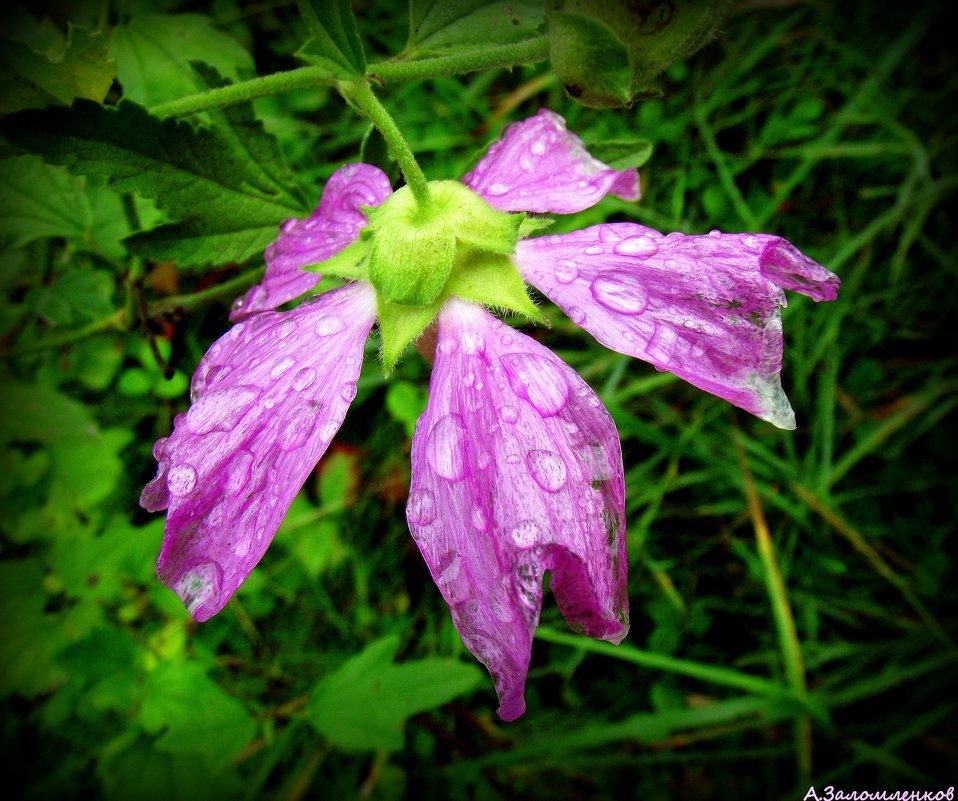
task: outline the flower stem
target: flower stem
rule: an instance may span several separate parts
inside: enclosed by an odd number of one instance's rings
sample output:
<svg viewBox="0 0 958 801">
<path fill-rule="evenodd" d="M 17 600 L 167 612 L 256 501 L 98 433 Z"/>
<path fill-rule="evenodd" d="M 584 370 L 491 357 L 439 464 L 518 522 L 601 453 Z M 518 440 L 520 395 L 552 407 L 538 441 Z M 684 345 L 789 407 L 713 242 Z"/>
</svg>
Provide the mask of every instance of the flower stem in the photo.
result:
<svg viewBox="0 0 958 801">
<path fill-rule="evenodd" d="M 374 93 L 365 79 L 354 82 L 338 82 L 337 87 L 345 99 L 353 106 L 368 117 L 383 136 L 391 153 L 398 163 L 407 183 L 420 209 L 428 208 L 430 201 L 428 183 L 410 147 L 406 141 L 393 118 Z"/>
<path fill-rule="evenodd" d="M 317 66 L 308 66 L 292 70 L 280 72 L 201 92 L 151 107 L 150 114 L 162 118 L 184 115 L 223 107 L 259 98 L 302 89 L 314 88 L 332 83 L 328 70 Z"/>
<path fill-rule="evenodd" d="M 374 83 L 419 79 L 460 74 L 486 69 L 507 68 L 544 61 L 548 56 L 549 48 L 548 38 L 544 36 L 515 44 L 495 46 L 465 53 L 435 57 L 410 59 L 406 56 L 398 56 L 388 60 L 369 65 L 367 69 L 367 77 Z"/>
<path fill-rule="evenodd" d="M 382 83 L 460 74 L 486 69 L 507 68 L 545 60 L 548 55 L 548 41 L 545 36 L 517 44 L 489 47 L 477 52 L 419 59 L 399 57 L 368 65 L 367 76 L 373 83 Z M 186 96 L 150 107 L 151 114 L 163 118 L 186 115 L 297 90 L 314 88 L 335 83 L 327 69 L 319 66 L 307 66 L 263 76 Z"/>
</svg>

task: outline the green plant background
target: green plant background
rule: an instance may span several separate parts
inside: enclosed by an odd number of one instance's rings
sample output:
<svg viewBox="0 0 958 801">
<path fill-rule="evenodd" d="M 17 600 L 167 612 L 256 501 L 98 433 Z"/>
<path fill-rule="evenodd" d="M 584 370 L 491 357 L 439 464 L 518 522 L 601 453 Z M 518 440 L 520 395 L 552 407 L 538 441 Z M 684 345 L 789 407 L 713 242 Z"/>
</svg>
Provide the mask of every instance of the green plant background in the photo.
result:
<svg viewBox="0 0 958 801">
<path fill-rule="evenodd" d="M 155 469 L 149 448 L 187 405 L 188 376 L 208 345 L 227 328 L 228 303 L 259 275 L 262 245 L 213 268 L 172 263 L 121 241 L 134 230 L 179 219 L 152 201 L 0 144 L 0 351 L 3 355 L 0 421 L 0 721 L 3 786 L 24 799 L 580 799 L 796 799 L 815 789 L 939 790 L 955 784 L 958 761 L 955 622 L 956 409 L 956 246 L 949 203 L 956 188 L 955 70 L 944 14 L 932 4 L 738 2 L 713 45 L 665 73 L 662 95 L 618 111 L 582 109 L 567 98 L 545 65 L 386 85 L 379 92 L 431 179 L 459 177 L 506 124 L 548 106 L 588 142 L 638 136 L 654 144 L 639 205 L 612 199 L 556 225 L 556 232 L 624 218 L 669 231 L 766 231 L 782 235 L 844 278 L 841 297 L 829 305 L 792 295 L 786 311 L 784 383 L 798 415 L 799 430 L 783 433 L 642 363 L 605 351 L 544 303 L 552 328 L 527 329 L 578 369 L 610 408 L 622 437 L 626 467 L 632 632 L 619 648 L 569 633 L 547 594 L 527 687 L 528 713 L 514 724 L 497 721 L 491 681 L 463 648 L 403 522 L 412 429 L 426 398 L 429 366 L 413 351 L 386 383 L 371 339 L 356 400 L 335 443 L 307 483 L 260 566 L 219 617 L 197 626 L 152 573 L 164 521 L 137 508 L 138 494 Z M 4 112 L 24 93 L 14 78 L 26 60 L 63 52 L 66 21 L 104 34 L 118 74 L 107 103 L 124 94 L 150 107 L 202 89 L 188 60 L 202 59 L 231 81 L 291 68 L 307 33 L 293 3 L 129 2 L 12 10 L 4 25 L 0 95 Z M 253 107 L 290 167 L 289 204 L 309 210 L 335 168 L 364 157 L 399 175 L 379 138 L 332 90 L 314 87 L 256 100 Z M 354 8 L 370 62 L 403 50 L 407 19 L 403 4 L 356 0 Z M 76 75 L 87 70 L 75 29 Z"/>
</svg>

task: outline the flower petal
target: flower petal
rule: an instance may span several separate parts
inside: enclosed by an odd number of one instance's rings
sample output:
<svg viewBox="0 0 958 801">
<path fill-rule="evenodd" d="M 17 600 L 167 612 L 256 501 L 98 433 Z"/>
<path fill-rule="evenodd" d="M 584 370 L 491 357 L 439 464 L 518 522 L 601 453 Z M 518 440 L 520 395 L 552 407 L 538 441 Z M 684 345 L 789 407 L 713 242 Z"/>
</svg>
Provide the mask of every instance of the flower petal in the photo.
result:
<svg viewBox="0 0 958 801">
<path fill-rule="evenodd" d="M 570 233 L 520 241 L 515 258 L 523 277 L 561 307 L 570 318 L 610 349 L 640 358 L 783 428 L 795 428 L 795 417 L 780 382 L 783 343 L 779 307 L 786 304 L 781 287 L 797 290 L 817 300 L 835 299 L 840 282 L 838 277 L 804 255 L 780 237 L 753 234 L 665 235 L 637 224 L 613 222 Z"/>
<path fill-rule="evenodd" d="M 634 169 L 617 171 L 591 156 L 586 150 L 580 138 L 567 130 L 564 119 L 551 111 L 542 108 L 537 115 L 508 127 L 498 142 L 494 143 L 474 169 L 462 179 L 464 183 L 479 194 L 497 210 L 566 214 L 581 211 L 594 205 L 608 193 L 629 200 L 637 200 L 640 196 L 638 172 Z"/>
<path fill-rule="evenodd" d="M 362 163 L 345 165 L 328 179 L 319 205 L 312 215 L 305 219 L 289 219 L 281 226 L 279 236 L 265 251 L 267 269 L 263 280 L 234 302 L 230 317 L 233 322 L 247 318 L 251 314 L 276 308 L 313 288 L 321 278 L 320 273 L 306 272 L 300 268 L 326 260 L 342 250 L 357 239 L 359 231 L 368 223 L 360 207 L 379 205 L 392 191 L 387 176 L 376 167 Z"/>
<path fill-rule="evenodd" d="M 264 554 L 291 503 L 340 426 L 356 390 L 364 344 L 375 319 L 375 294 L 367 284 L 353 284 L 331 291 L 289 312 L 265 312 L 237 325 L 214 343 L 199 365 L 192 381 L 192 407 L 174 420 L 174 432 L 153 447 L 159 466 L 157 476 L 144 490 L 140 504 L 152 512 L 168 508 L 163 546 L 157 564 L 158 578 L 177 593 L 195 619 L 203 622 L 221 609 Z"/>
<path fill-rule="evenodd" d="M 468 649 L 491 671 L 500 699 L 499 716 L 509 721 L 524 713 L 524 685 L 541 605 L 543 571 L 551 571 L 550 584 L 562 613 L 574 629 L 617 643 L 627 634 L 627 565 L 624 535 L 624 483 L 620 443 L 610 415 L 578 374 L 545 347 L 493 318 L 478 305 L 453 299 L 442 310 L 428 406 L 418 421 L 412 447 L 412 480 L 407 512 L 410 528 Z"/>
</svg>

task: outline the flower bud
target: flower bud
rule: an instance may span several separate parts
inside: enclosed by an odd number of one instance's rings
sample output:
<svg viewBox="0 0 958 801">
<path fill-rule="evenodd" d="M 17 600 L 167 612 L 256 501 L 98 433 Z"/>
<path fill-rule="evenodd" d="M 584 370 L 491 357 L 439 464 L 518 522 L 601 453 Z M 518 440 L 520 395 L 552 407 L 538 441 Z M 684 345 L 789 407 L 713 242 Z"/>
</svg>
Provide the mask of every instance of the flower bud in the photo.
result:
<svg viewBox="0 0 958 801">
<path fill-rule="evenodd" d="M 656 93 L 656 77 L 673 63 L 701 49 L 713 36 L 727 9 L 728 0 L 548 0 L 546 16 L 549 28 L 550 57 L 553 70 L 571 97 L 583 105 L 596 108 L 628 106 L 638 97 Z"/>
</svg>

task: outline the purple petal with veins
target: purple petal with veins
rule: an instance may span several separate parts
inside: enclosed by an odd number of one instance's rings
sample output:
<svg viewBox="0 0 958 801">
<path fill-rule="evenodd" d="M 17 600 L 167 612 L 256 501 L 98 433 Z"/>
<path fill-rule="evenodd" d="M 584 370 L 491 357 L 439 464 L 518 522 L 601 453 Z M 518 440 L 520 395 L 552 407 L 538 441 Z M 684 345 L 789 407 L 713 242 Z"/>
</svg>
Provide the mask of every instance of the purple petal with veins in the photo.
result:
<svg viewBox="0 0 958 801">
<path fill-rule="evenodd" d="M 609 413 L 577 373 L 546 348 L 494 318 L 477 305 L 453 299 L 440 312 L 437 345 L 427 408 L 417 423 L 412 450 L 412 478 L 407 514 L 410 528 L 467 648 L 490 669 L 500 700 L 499 716 L 509 721 L 524 713 L 524 686 L 541 605 L 543 572 L 550 571 L 550 584 L 562 613 L 573 629 L 617 643 L 628 633 L 623 466 L 618 436 Z"/>
<path fill-rule="evenodd" d="M 631 222 L 597 225 L 568 234 L 541 237 L 520 242 L 514 258 L 524 278 L 561 307 L 570 318 L 608 348 L 642 359 L 783 428 L 795 428 L 795 417 L 780 382 L 783 343 L 780 307 L 785 305 L 783 286 L 822 301 L 836 298 L 840 279 L 777 236 L 748 234 L 667 235 Z"/>
<path fill-rule="evenodd" d="M 281 226 L 279 236 L 265 251 L 266 271 L 263 280 L 234 302 L 230 317 L 235 322 L 255 313 L 273 309 L 296 298 L 316 285 L 322 277 L 319 273 L 305 272 L 301 268 L 326 260 L 354 242 L 367 220 L 360 207 L 379 205 L 392 192 L 388 179 L 382 171 L 368 164 L 359 163 L 348 165 L 336 171 L 327 182 L 319 206 L 307 219 L 289 219 Z"/>
<path fill-rule="evenodd" d="M 368 284 L 352 284 L 323 294 L 289 312 L 265 312 L 238 324 L 213 344 L 198 366 L 192 382 L 192 405 L 187 413 L 177 415 L 172 435 L 157 442 L 153 452 L 159 463 L 157 476 L 144 490 L 139 503 L 150 512 L 168 508 L 163 546 L 156 566 L 159 579 L 176 592 L 196 620 L 205 621 L 221 609 L 265 553 L 290 504 L 336 433 L 356 392 L 364 345 L 375 319 L 375 296 Z"/>
<path fill-rule="evenodd" d="M 464 183 L 483 197 L 493 207 L 501 211 L 569 214 L 594 206 L 608 193 L 630 200 L 637 200 L 640 196 L 638 172 L 634 169 L 617 171 L 591 156 L 577 136 L 567 130 L 563 117 L 542 108 L 537 115 L 509 126 L 499 141 L 490 146 L 486 154 L 472 171 L 463 178 Z"/>
</svg>

